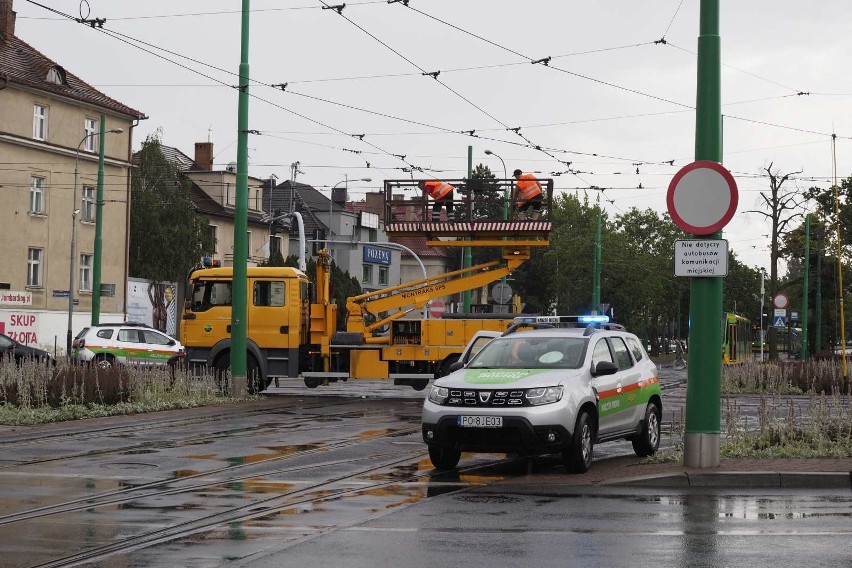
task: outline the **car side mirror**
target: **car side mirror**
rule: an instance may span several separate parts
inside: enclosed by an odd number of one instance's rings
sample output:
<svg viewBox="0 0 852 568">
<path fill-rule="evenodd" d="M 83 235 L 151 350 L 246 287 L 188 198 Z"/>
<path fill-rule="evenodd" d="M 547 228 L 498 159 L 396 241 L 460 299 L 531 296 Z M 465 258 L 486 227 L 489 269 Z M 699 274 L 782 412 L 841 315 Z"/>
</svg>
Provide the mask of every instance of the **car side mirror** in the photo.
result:
<svg viewBox="0 0 852 568">
<path fill-rule="evenodd" d="M 456 361 L 450 365 L 449 370 L 450 372 L 454 372 L 463 368 L 464 364 L 460 361 Z"/>
<path fill-rule="evenodd" d="M 616 373 L 620 368 L 614 363 L 610 361 L 599 361 L 594 369 L 593 376 L 597 376 L 610 375 Z"/>
<path fill-rule="evenodd" d="M 174 346 L 176 343 L 177 342 L 173 339 L 171 339 L 168 344 L 170 346 Z"/>
</svg>

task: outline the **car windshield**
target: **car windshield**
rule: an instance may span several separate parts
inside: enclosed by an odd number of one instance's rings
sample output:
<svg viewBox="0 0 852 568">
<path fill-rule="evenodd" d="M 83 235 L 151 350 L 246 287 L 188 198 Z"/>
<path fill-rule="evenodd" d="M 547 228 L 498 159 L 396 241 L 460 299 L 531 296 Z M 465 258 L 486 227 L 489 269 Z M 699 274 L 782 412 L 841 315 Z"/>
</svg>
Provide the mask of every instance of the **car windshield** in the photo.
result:
<svg viewBox="0 0 852 568">
<path fill-rule="evenodd" d="M 495 339 L 486 345 L 470 363 L 469 368 L 514 368 L 537 369 L 575 369 L 581 367 L 588 339 L 579 337 L 563 337 L 527 336 L 521 333 Z"/>
</svg>

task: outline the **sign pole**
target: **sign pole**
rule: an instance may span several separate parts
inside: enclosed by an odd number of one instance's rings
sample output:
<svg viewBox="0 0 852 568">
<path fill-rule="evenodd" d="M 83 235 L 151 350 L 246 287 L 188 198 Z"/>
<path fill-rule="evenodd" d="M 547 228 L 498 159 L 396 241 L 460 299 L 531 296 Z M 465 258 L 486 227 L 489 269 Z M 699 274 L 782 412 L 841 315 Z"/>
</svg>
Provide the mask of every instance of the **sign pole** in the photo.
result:
<svg viewBox="0 0 852 568">
<path fill-rule="evenodd" d="M 720 463 L 720 453 L 722 342 L 721 327 L 722 305 L 722 279 L 718 277 L 705 278 L 691 278 L 690 319 L 692 323 L 689 334 L 690 362 L 688 369 L 684 447 L 684 465 L 688 467 L 717 467 Z M 721 42 L 719 34 L 719 0 L 700 0 L 700 34 L 698 40 L 695 159 L 722 163 L 721 72 Z M 710 238 L 721 239 L 721 230 Z"/>
</svg>

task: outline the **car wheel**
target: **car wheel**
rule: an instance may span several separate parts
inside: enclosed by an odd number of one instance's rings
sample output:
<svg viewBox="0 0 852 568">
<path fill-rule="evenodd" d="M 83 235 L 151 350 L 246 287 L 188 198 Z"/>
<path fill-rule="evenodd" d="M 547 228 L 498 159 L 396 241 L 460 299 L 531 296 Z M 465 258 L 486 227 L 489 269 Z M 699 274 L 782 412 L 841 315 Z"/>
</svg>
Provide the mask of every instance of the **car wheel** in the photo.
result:
<svg viewBox="0 0 852 568">
<path fill-rule="evenodd" d="M 569 447 L 563 450 L 563 463 L 567 470 L 572 473 L 583 473 L 587 472 L 591 464 L 593 456 L 593 426 L 591 418 L 587 412 L 581 411 L 578 417 L 571 442 Z"/>
<path fill-rule="evenodd" d="M 304 379 L 304 383 L 306 387 L 311 388 L 316 388 L 319 386 L 320 382 L 318 378 L 314 377 L 305 377 Z"/>
<path fill-rule="evenodd" d="M 434 446 L 429 446 L 429 453 L 430 459 L 435 469 L 442 471 L 452 470 L 456 467 L 460 460 L 461 452 L 455 450 L 450 448 L 445 448 Z"/>
<path fill-rule="evenodd" d="M 411 386 L 415 391 L 423 391 L 428 385 L 429 381 L 427 380 L 416 380 L 412 381 Z"/>
<path fill-rule="evenodd" d="M 639 436 L 632 440 L 633 449 L 636 455 L 642 457 L 653 455 L 659 447 L 661 434 L 661 424 L 660 417 L 661 413 L 659 407 L 654 403 L 649 403 L 646 408 L 645 418 Z"/>
<path fill-rule="evenodd" d="M 99 354 L 95 359 L 95 363 L 98 368 L 103 370 L 107 370 L 112 368 L 116 364 L 115 359 L 112 355 L 108 354 Z"/>
</svg>

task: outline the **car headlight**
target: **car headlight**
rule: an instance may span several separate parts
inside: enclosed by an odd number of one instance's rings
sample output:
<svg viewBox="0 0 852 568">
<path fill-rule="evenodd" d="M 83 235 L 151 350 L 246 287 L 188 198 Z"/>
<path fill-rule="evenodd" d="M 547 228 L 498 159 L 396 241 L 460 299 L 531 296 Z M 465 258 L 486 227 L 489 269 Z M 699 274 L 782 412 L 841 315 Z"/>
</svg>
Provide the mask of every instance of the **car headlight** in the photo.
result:
<svg viewBox="0 0 852 568">
<path fill-rule="evenodd" d="M 447 388 L 433 385 L 429 393 L 428 398 L 433 403 L 440 405 L 444 404 L 444 403 L 448 397 L 449 392 Z"/>
<path fill-rule="evenodd" d="M 528 389 L 525 396 L 529 404 L 534 406 L 558 402 L 562 398 L 563 390 L 563 386 L 556 386 L 552 387 L 545 387 Z"/>
</svg>

